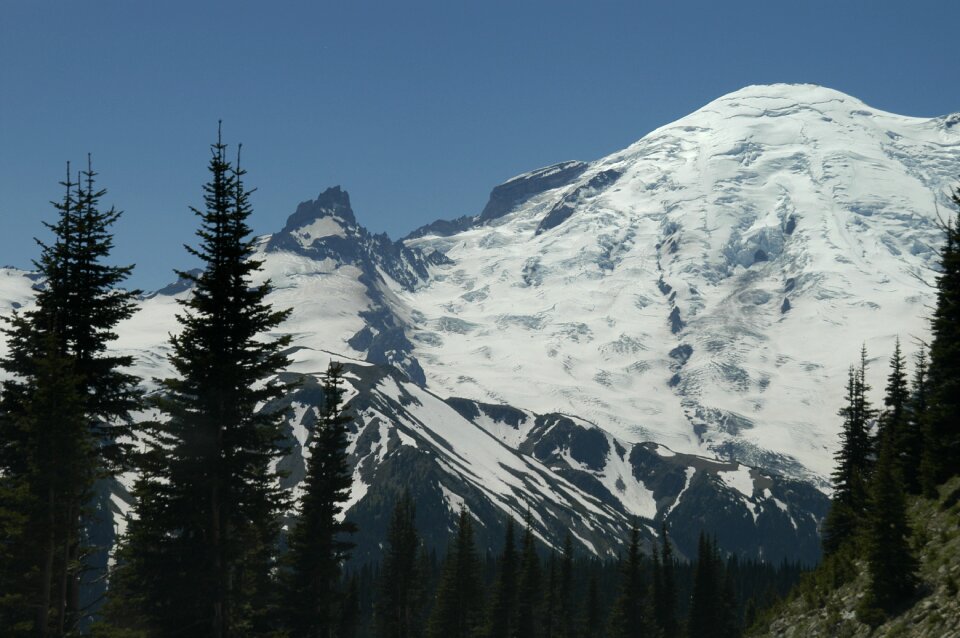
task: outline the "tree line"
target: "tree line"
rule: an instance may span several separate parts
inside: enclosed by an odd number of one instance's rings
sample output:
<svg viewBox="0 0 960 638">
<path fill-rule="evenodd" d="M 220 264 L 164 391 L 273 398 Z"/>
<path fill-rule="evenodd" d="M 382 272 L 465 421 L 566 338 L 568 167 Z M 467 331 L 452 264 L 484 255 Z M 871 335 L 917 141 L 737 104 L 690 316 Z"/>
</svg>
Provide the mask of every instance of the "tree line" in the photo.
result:
<svg viewBox="0 0 960 638">
<path fill-rule="evenodd" d="M 647 559 L 635 527 L 618 561 L 575 558 L 570 538 L 561 551 L 548 552 L 527 523 L 518 543 L 510 520 L 500 557 L 481 559 L 474 545 L 471 514 L 462 510 L 445 559 L 424 556 L 409 496 L 400 499 L 393 512 L 382 563 L 365 571 L 343 574 L 354 526 L 343 517 L 352 481 L 346 453 L 349 417 L 345 414 L 342 367 L 333 362 L 325 373 L 319 421 L 308 448 L 307 475 L 295 496 L 281 489 L 277 462 L 286 452 L 281 427 L 284 413 L 271 407 L 291 388 L 276 379 L 288 363 L 289 337 L 269 336 L 289 315 L 266 302 L 271 283 L 253 283 L 260 266 L 248 222 L 251 206 L 239 149 L 232 159 L 219 135 L 212 147 L 195 245 L 187 248 L 203 268 L 177 274 L 192 285 L 177 314 L 180 330 L 168 340 L 174 377 L 161 379 L 148 395 L 128 370 L 133 360 L 109 350 L 119 323 L 132 316 L 139 291 L 122 289 L 133 267 L 107 265 L 119 210 L 104 210 L 92 165 L 75 175 L 68 166 L 49 244 L 41 242 L 36 268 L 41 280 L 33 306 L 6 319 L 0 407 L 0 624 L 5 636 L 70 636 L 88 634 L 110 638 L 185 636 L 237 637 L 252 636 L 518 637 L 625 636 L 737 636 L 756 611 L 780 595 L 799 572 L 799 566 L 770 566 L 724 558 L 711 538 L 701 537 L 696 562 L 675 561 L 666 528 Z M 922 459 L 908 489 L 930 489 L 957 468 L 957 361 L 958 247 L 956 223 L 948 229 L 930 352 L 907 391 L 899 348 L 878 436 L 867 431 L 875 412 L 866 400 L 865 359 L 851 372 L 834 501 L 824 543 L 828 554 L 844 553 L 861 535 L 869 539 L 870 560 L 890 560 L 889 544 L 904 540 L 894 493 L 916 457 Z M 113 515 L 102 497 L 124 472 L 135 475 L 132 512 L 106 574 L 94 567 L 94 557 L 106 555 L 90 526 Z M 887 582 L 878 576 L 873 599 L 882 604 L 910 579 Z M 106 601 L 83 597 L 92 580 L 108 579 Z"/>
<path fill-rule="evenodd" d="M 941 221 L 944 238 L 936 281 L 936 305 L 931 316 L 931 337 L 929 343 L 921 342 L 913 360 L 913 372 L 910 376 L 899 338 L 891 355 L 882 408 L 873 407 L 868 396 L 866 347 L 862 348 L 859 364 L 849 370 L 844 406 L 838 412 L 842 418 L 841 445 L 836 454 L 831 508 L 821 531 L 826 562 L 819 571 L 840 582 L 853 576 L 852 561 L 865 560 L 869 576 L 869 590 L 860 605 L 861 616 L 877 623 L 909 602 L 918 588 L 918 561 L 910 542 L 911 532 L 906 513 L 906 499 L 910 496 L 936 497 L 938 486 L 960 472 L 960 220 Z M 960 188 L 951 195 L 952 202 L 960 207 Z"/>
</svg>

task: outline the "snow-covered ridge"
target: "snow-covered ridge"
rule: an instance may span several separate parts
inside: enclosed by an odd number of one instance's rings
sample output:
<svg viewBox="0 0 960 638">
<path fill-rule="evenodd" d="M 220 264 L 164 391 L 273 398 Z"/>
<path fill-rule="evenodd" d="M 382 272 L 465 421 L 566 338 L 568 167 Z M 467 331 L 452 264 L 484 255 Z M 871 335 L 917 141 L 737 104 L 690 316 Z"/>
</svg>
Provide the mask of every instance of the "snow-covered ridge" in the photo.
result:
<svg viewBox="0 0 960 638">
<path fill-rule="evenodd" d="M 629 441 L 656 440 L 684 452 L 721 454 L 817 480 L 828 476 L 838 425 L 835 415 L 846 370 L 864 341 L 881 366 L 897 334 L 907 343 L 926 334 L 925 313 L 932 294 L 916 277 L 930 278 L 939 240 L 936 212 L 952 209 L 945 194 L 960 174 L 960 117 L 918 118 L 885 113 L 838 91 L 811 85 L 751 86 L 720 98 L 682 119 L 657 129 L 624 150 L 586 165 L 566 182 L 534 193 L 497 219 L 474 218 L 453 234 L 411 236 L 406 245 L 441 250 L 455 263 L 438 269 L 427 285 L 399 297 L 422 314 L 413 327 L 415 352 L 433 389 L 448 394 L 582 416 Z"/>
<path fill-rule="evenodd" d="M 492 191 L 490 203 L 476 215 L 425 226 L 400 243 L 368 232 L 357 221 L 345 190 L 335 187 L 300 205 L 280 232 L 260 238 L 257 257 L 275 288 L 268 301 L 294 312 L 278 332 L 293 336 L 291 374 L 314 378 L 334 358 L 350 361 L 358 422 L 353 441 L 355 514 L 377 539 L 377 512 L 398 484 L 418 486 L 418 510 L 438 524 L 435 541 L 442 548 L 452 507 L 466 504 L 495 544 L 498 524 L 532 507 L 541 539 L 553 544 L 555 527 L 571 526 L 582 544 L 600 553 L 613 549 L 609 537 L 639 515 L 652 530 L 664 518 L 691 532 L 691 549 L 705 514 L 720 537 L 762 548 L 765 556 L 812 556 L 824 496 L 777 473 L 823 485 L 832 463 L 845 372 L 864 341 L 875 359 L 872 380 L 878 393 L 894 337 L 924 337 L 931 290 L 919 282 L 936 262 L 936 212 L 951 210 L 945 195 L 960 174 L 960 117 L 912 118 L 881 112 L 836 91 L 808 85 L 773 85 L 738 90 L 594 163 L 566 162 L 515 177 Z M 175 284 L 141 300 L 139 312 L 119 327 L 118 348 L 136 357 L 135 372 L 145 379 L 168 376 L 167 342 L 185 286 Z M 315 393 L 290 396 L 291 480 L 295 480 L 317 405 Z M 35 281 L 21 271 L 0 270 L 0 312 L 28 304 Z"/>
</svg>

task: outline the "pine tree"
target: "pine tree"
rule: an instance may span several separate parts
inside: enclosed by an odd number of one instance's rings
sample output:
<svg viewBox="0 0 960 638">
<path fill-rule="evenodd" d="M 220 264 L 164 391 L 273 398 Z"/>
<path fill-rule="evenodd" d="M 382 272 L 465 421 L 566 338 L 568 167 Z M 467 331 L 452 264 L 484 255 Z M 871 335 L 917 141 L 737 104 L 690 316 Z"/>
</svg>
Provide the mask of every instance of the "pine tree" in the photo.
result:
<svg viewBox="0 0 960 638">
<path fill-rule="evenodd" d="M 659 560 L 655 562 L 654 608 L 656 623 L 659 628 L 663 638 L 671 638 L 679 636 L 679 629 L 676 610 L 677 600 L 673 554 L 665 522 L 661 528 L 661 550 L 659 554 Z"/>
<path fill-rule="evenodd" d="M 134 594 L 134 598 L 116 605 L 133 625 L 141 623 L 152 633 L 170 635 L 186 632 L 220 638 L 265 630 L 270 609 L 262 602 L 270 599 L 279 514 L 284 503 L 272 461 L 282 456 L 280 413 L 257 408 L 280 396 L 286 388 L 268 380 L 289 363 L 283 352 L 290 338 L 263 339 L 287 317 L 288 311 L 274 311 L 265 300 L 271 289 L 269 282 L 254 286 L 251 280 L 262 264 L 253 258 L 254 244 L 247 220 L 252 211 L 239 162 L 233 165 L 226 159 L 226 146 L 218 136 L 209 164 L 210 180 L 204 187 L 205 210 L 192 209 L 200 217 L 199 247 L 187 249 L 205 265 L 200 274 L 177 273 L 193 285 L 190 297 L 181 302 L 184 310 L 178 317 L 183 331 L 171 337 L 170 361 L 179 376 L 161 381 L 163 395 L 157 405 L 169 418 L 150 427 L 151 445 L 141 459 L 141 476 L 135 488 L 137 517 L 130 523 L 126 545 L 120 553 L 119 591 Z"/>
<path fill-rule="evenodd" d="M 576 634 L 573 609 L 574 563 L 574 550 L 571 536 L 569 532 L 565 536 L 564 545 L 559 567 L 559 579 L 557 596 L 558 612 L 558 628 L 557 635 L 561 638 L 573 638 Z"/>
<path fill-rule="evenodd" d="M 846 405 L 838 412 L 843 419 L 843 428 L 841 434 L 841 446 L 835 456 L 836 468 L 832 476 L 834 488 L 830 510 L 824 523 L 823 535 L 823 546 L 826 554 L 834 554 L 854 538 L 860 529 L 867 504 L 867 486 L 873 463 L 873 442 L 869 430 L 870 421 L 875 414 L 866 395 L 870 388 L 866 383 L 866 350 L 862 349 L 859 369 L 851 368 L 848 375 Z"/>
<path fill-rule="evenodd" d="M 499 560 L 499 568 L 495 585 L 492 594 L 486 634 L 490 638 L 514 638 L 516 634 L 517 612 L 517 584 L 518 570 L 514 526 L 512 518 L 508 518 L 506 524 L 504 548 Z"/>
<path fill-rule="evenodd" d="M 588 580 L 587 593 L 583 606 L 581 630 L 579 635 L 585 638 L 601 638 L 606 635 L 604 628 L 602 609 L 599 594 L 599 586 L 596 571 L 592 569 Z"/>
<path fill-rule="evenodd" d="M 631 531 L 631 537 L 626 558 L 621 558 L 620 565 L 621 577 L 619 593 L 611 614 L 609 635 L 613 638 L 644 638 L 657 635 L 652 621 L 649 601 L 643 579 L 642 572 L 639 529 L 635 524 Z"/>
<path fill-rule="evenodd" d="M 517 635 L 522 637 L 536 638 L 542 634 L 542 619 L 540 602 L 541 596 L 541 568 L 529 515 L 521 546 L 521 560 L 517 599 Z"/>
<path fill-rule="evenodd" d="M 927 409 L 928 405 L 927 362 L 925 350 L 922 345 L 915 357 L 913 374 L 907 406 L 907 419 L 902 444 L 901 466 L 905 492 L 912 494 L 920 494 L 922 490 L 924 467 L 923 461 L 925 442 L 928 435 L 928 424 Z"/>
<path fill-rule="evenodd" d="M 7 563 L 0 567 L 0 588 L 18 572 L 36 571 L 40 576 L 31 583 L 40 589 L 22 593 L 34 607 L 39 599 L 47 600 L 57 621 L 50 631 L 57 636 L 74 630 L 82 620 L 81 575 L 90 569 L 89 557 L 95 549 L 82 546 L 89 526 L 99 517 L 90 501 L 95 480 L 109 478 L 119 467 L 123 454 L 116 437 L 128 432 L 129 414 L 137 399 L 136 378 L 121 371 L 133 358 L 113 355 L 108 349 L 116 324 L 132 314 L 135 294 L 118 288 L 133 268 L 106 265 L 113 243 L 110 227 L 121 214 L 113 209 L 102 213 L 99 202 L 106 191 L 95 188 L 95 175 L 88 158 L 88 168 L 73 182 L 68 164 L 64 200 L 54 203 L 58 218 L 46 227 L 55 235 L 52 244 L 38 241 L 42 254 L 34 263 L 43 280 L 34 308 L 9 318 L 5 329 L 8 351 L 0 366 L 9 376 L 3 383 L 0 404 L 0 477 L 0 494 L 6 495 L 0 508 L 14 507 L 13 518 L 32 528 L 32 538 L 44 538 L 58 548 L 57 568 L 49 568 L 49 550 L 41 556 L 23 547 L 14 550 L 17 566 Z M 54 432 L 32 432 L 29 427 L 49 429 L 50 424 L 29 417 L 37 398 L 51 392 L 39 384 L 52 383 L 61 388 L 65 380 L 50 375 L 48 365 L 54 359 L 67 371 L 79 399 L 79 429 L 69 435 L 74 447 L 61 447 L 56 458 L 34 448 Z M 73 489 L 55 492 L 53 502 L 44 494 L 42 504 L 30 502 L 41 493 L 29 482 L 42 479 L 54 472 L 73 480 Z M 65 416 L 60 421 L 66 424 L 72 417 Z M 53 428 L 59 436 L 67 432 Z"/>
<path fill-rule="evenodd" d="M 960 219 L 956 217 L 943 225 L 945 241 L 940 253 L 940 272 L 936 280 L 937 300 L 931 323 L 932 339 L 930 343 L 928 379 L 930 394 L 928 418 L 930 430 L 929 445 L 925 451 L 932 483 L 939 483 L 960 472 Z M 951 199 L 960 208 L 960 187 L 953 192 Z"/>
<path fill-rule="evenodd" d="M 869 598 L 872 604 L 886 611 L 891 611 L 904 602 L 916 590 L 918 564 L 908 541 L 910 530 L 907 522 L 905 500 L 898 469 L 897 456 L 897 444 L 892 432 L 887 431 L 881 440 L 881 450 L 871 488 L 871 495 L 866 537 L 866 553 L 869 575 Z"/>
<path fill-rule="evenodd" d="M 383 638 L 416 638 L 422 635 L 425 596 L 424 585 L 425 574 L 419 556 L 421 541 L 416 529 L 414 500 L 408 491 L 404 491 L 393 510 L 384 552 L 380 592 L 376 610 L 377 635 Z"/>
<path fill-rule="evenodd" d="M 908 386 L 905 360 L 902 353 L 899 337 L 895 341 L 895 349 L 890 361 L 890 371 L 885 391 L 884 404 L 885 408 L 880 417 L 879 422 L 878 439 L 889 436 L 894 444 L 895 449 L 900 450 L 902 454 L 907 436 L 908 403 L 910 394 Z M 899 463 L 904 459 L 900 458 Z"/>
<path fill-rule="evenodd" d="M 324 402 L 310 449 L 309 464 L 298 516 L 289 538 L 290 549 L 285 561 L 289 569 L 284 605 L 284 617 L 292 637 L 326 637 L 335 635 L 339 613 L 341 566 L 348 556 L 353 544 L 344 540 L 343 535 L 356 531 L 355 525 L 342 519 L 343 506 L 349 499 L 352 477 L 346 452 L 349 417 L 343 413 L 343 365 L 331 361 L 326 373 L 323 389 Z"/>
<path fill-rule="evenodd" d="M 482 627 L 483 597 L 483 589 L 480 577 L 480 564 L 476 551 L 471 518 L 466 508 L 462 507 L 459 514 L 455 539 L 448 551 L 428 628 L 428 637 L 433 638 L 474 638 L 479 635 Z"/>
</svg>

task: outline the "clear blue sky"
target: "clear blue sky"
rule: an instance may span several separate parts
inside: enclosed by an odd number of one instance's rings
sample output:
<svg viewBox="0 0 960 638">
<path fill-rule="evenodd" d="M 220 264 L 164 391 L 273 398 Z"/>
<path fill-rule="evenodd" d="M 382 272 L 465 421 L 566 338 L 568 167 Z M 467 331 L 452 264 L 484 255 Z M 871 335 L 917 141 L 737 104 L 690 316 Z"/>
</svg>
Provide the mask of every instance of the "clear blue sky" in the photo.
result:
<svg viewBox="0 0 960 638">
<path fill-rule="evenodd" d="M 254 226 L 259 234 L 279 229 L 296 204 L 337 183 L 349 190 L 360 222 L 395 238 L 428 221 L 479 212 L 492 186 L 515 174 L 566 159 L 597 159 L 730 91 L 755 83 L 812 82 L 847 92 L 878 108 L 909 115 L 934 116 L 960 110 L 960 3 L 953 0 L 897 2 L 869 1 L 544 2 L 476 0 L 349 2 L 296 1 L 0 0 L 0 264 L 27 267 L 37 251 L 30 238 L 42 234 L 41 220 L 51 220 L 66 160 L 81 163 L 90 151 L 110 202 L 126 212 L 117 229 L 117 261 L 138 263 L 134 284 L 151 290 L 172 280 L 171 268 L 192 266 L 181 245 L 192 240 L 195 221 L 187 206 L 199 203 L 209 144 L 222 117 L 227 142 L 243 142 L 250 186 L 256 186 Z"/>
</svg>

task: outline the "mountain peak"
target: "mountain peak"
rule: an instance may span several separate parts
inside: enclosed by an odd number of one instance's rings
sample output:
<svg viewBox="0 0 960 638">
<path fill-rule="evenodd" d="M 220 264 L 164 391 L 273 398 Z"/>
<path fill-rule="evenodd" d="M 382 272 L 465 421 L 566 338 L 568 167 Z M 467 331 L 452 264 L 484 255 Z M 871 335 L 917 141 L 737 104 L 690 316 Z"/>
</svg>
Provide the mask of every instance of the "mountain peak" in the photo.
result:
<svg viewBox="0 0 960 638">
<path fill-rule="evenodd" d="M 293 214 L 288 219 L 282 232 L 288 232 L 303 227 L 318 219 L 326 217 L 335 217 L 349 224 L 357 224 L 351 205 L 348 192 L 338 185 L 328 188 L 320 193 L 315 200 L 308 200 L 300 203 Z"/>
</svg>

